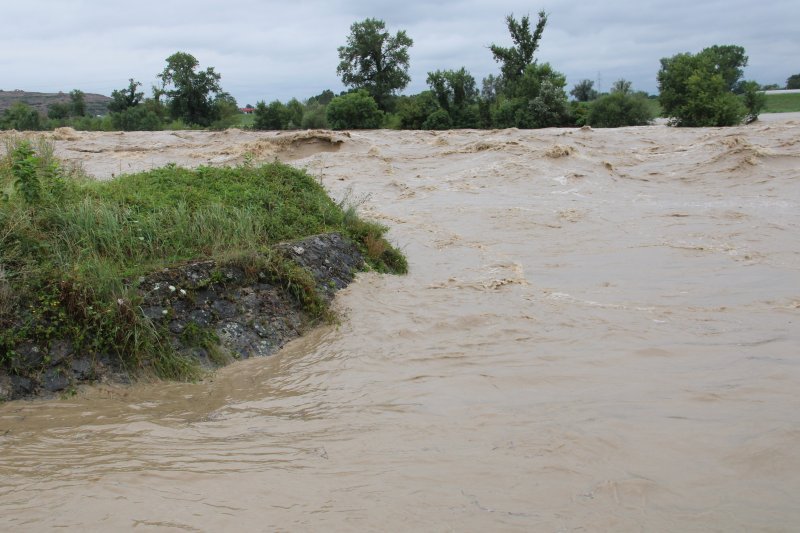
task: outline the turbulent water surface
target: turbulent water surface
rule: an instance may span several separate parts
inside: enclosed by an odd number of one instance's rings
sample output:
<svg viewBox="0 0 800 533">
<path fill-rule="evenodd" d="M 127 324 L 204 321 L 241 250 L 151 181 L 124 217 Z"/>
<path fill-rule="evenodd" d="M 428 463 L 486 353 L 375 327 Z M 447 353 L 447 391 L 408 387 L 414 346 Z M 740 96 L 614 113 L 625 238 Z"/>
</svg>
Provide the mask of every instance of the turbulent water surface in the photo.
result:
<svg viewBox="0 0 800 533">
<path fill-rule="evenodd" d="M 57 151 L 99 177 L 174 161 L 186 164 L 238 162 L 244 153 L 289 159 L 318 177 L 336 198 L 357 202 L 365 216 L 382 221 L 410 259 L 411 273 L 404 277 L 362 275 L 336 298 L 342 323 L 314 331 L 273 357 L 233 364 L 202 383 L 98 387 L 68 399 L 0 404 L 0 531 L 34 531 L 56 527 L 74 530 L 245 531 L 628 531 L 789 531 L 800 522 L 800 119 L 791 114 L 737 129 L 673 129 L 661 126 L 607 130 L 420 132 L 383 131 L 300 137 L 245 133 L 63 134 Z"/>
</svg>

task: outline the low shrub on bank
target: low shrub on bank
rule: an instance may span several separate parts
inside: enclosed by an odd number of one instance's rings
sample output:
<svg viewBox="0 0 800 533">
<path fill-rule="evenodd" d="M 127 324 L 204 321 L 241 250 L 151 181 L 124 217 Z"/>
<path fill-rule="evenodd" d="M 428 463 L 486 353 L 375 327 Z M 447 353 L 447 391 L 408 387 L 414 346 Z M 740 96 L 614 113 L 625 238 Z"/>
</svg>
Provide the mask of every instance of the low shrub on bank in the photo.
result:
<svg viewBox="0 0 800 533">
<path fill-rule="evenodd" d="M 105 182 L 91 180 L 62 168 L 52 156 L 52 145 L 16 139 L 7 144 L 6 156 L 0 163 L 0 366 L 13 372 L 16 345 L 29 338 L 45 344 L 48 339 L 70 338 L 81 352 L 113 354 L 131 371 L 151 371 L 163 377 L 192 378 L 197 367 L 176 354 L 157 327 L 140 312 L 137 284 L 143 277 L 171 265 L 210 259 L 222 264 L 246 264 L 249 271 L 267 271 L 274 282 L 284 285 L 313 315 L 325 316 L 325 303 L 315 296 L 312 279 L 303 270 L 287 264 L 271 247 L 276 243 L 334 231 L 354 239 L 373 268 L 389 272 L 406 271 L 405 258 L 384 240 L 385 227 L 359 219 L 352 210 L 331 200 L 317 181 L 303 171 L 276 162 L 262 166 L 244 165 L 232 168 L 181 168 L 174 165 Z"/>
</svg>

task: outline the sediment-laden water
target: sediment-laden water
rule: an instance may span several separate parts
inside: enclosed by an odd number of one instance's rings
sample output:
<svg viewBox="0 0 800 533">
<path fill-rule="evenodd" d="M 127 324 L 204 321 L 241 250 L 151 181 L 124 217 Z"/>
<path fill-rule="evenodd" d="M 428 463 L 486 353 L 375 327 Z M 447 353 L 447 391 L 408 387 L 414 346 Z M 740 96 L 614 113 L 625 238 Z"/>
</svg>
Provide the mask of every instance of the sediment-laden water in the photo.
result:
<svg viewBox="0 0 800 533">
<path fill-rule="evenodd" d="M 800 116 L 788 115 L 745 127 L 718 129 L 673 129 L 662 126 L 623 129 L 466 132 L 354 132 L 327 140 L 247 133 L 63 134 L 57 152 L 100 178 L 172 161 L 188 164 L 238 162 L 244 153 L 285 157 L 317 176 L 336 198 L 357 202 L 364 214 L 384 222 L 410 259 L 411 273 L 404 277 L 365 274 L 336 297 L 342 323 L 314 331 L 273 357 L 233 364 L 202 383 L 98 387 L 61 400 L 0 404 L 0 530 L 167 531 L 791 531 L 800 521 Z"/>
</svg>

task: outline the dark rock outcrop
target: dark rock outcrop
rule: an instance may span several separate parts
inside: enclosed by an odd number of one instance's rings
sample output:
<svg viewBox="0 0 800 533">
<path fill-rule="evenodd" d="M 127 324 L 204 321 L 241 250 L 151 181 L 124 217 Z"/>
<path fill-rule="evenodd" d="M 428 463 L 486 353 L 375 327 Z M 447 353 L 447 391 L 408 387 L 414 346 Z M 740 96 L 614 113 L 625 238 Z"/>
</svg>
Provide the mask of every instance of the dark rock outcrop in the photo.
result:
<svg viewBox="0 0 800 533">
<path fill-rule="evenodd" d="M 263 272 L 246 272 L 243 267 L 219 265 L 213 261 L 202 261 L 161 270 L 141 279 L 138 285 L 142 300 L 139 312 L 164 331 L 176 352 L 196 359 L 205 368 L 214 368 L 233 360 L 273 354 L 287 342 L 298 336 L 311 324 L 301 304 L 292 297 L 280 283 L 271 283 L 269 275 Z M 0 401 L 64 391 L 78 384 L 101 380 L 124 381 L 129 379 L 112 358 L 98 354 L 75 353 L 71 339 L 56 339 L 42 346 L 27 340 L 16 347 L 15 370 L 5 376 L 0 368 Z M 318 294 L 327 300 L 353 280 L 355 273 L 364 268 L 364 260 L 354 245 L 338 234 L 323 234 L 274 247 L 281 255 L 305 269 L 314 277 Z"/>
</svg>

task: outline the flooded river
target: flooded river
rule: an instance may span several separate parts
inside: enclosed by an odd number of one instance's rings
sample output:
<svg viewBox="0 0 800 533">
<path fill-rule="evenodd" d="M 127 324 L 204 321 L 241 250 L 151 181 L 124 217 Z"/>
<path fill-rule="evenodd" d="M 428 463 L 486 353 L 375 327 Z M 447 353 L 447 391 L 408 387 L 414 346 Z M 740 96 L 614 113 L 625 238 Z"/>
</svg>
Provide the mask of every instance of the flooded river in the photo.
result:
<svg viewBox="0 0 800 533">
<path fill-rule="evenodd" d="M 314 331 L 271 358 L 237 362 L 201 383 L 98 387 L 68 399 L 0 404 L 0 531 L 78 530 L 98 531 L 792 531 L 800 522 L 800 118 L 789 115 L 739 128 L 678 130 L 661 126 L 607 130 L 420 132 L 375 131 L 338 134 L 335 151 L 316 141 L 286 157 L 318 177 L 334 197 L 357 203 L 362 213 L 391 227 L 390 236 L 409 256 L 411 272 L 405 277 L 364 274 L 336 297 L 341 323 Z M 75 134 L 58 142 L 59 154 L 98 176 L 174 161 L 200 164 L 227 154 L 231 161 L 271 134 L 188 132 L 179 138 L 164 134 Z"/>
</svg>

